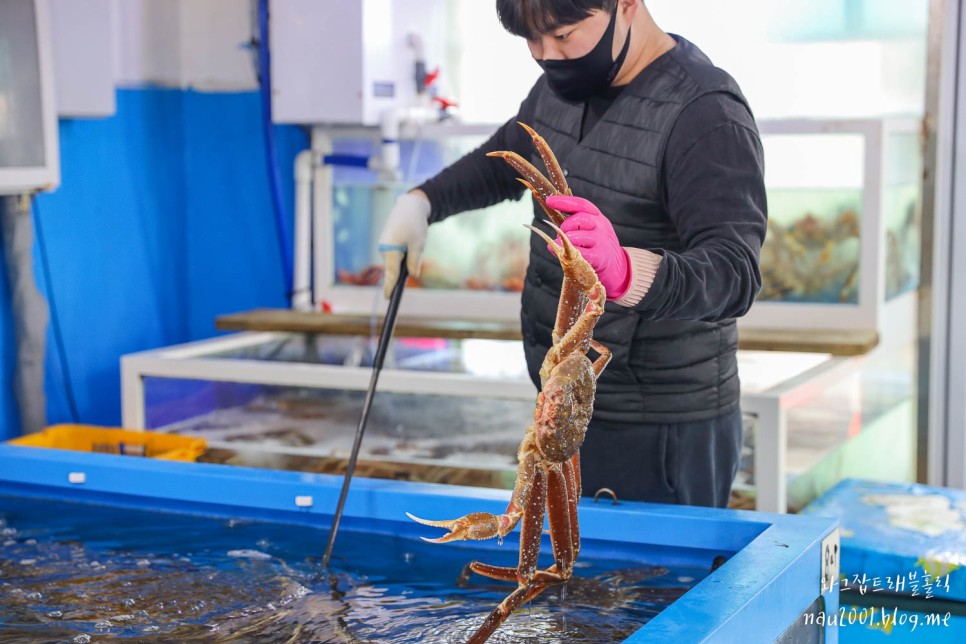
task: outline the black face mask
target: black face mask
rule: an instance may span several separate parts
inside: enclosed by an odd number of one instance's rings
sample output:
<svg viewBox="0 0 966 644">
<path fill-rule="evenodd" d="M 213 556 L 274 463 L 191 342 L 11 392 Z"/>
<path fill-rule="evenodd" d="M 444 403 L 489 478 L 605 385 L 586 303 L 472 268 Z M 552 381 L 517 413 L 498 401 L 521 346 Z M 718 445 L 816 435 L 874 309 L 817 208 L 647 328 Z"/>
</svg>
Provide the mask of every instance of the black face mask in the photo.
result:
<svg viewBox="0 0 966 644">
<path fill-rule="evenodd" d="M 537 60 L 538 64 L 544 69 L 550 89 L 563 100 L 573 102 L 583 102 L 610 86 L 624 61 L 629 47 L 630 28 L 623 47 L 616 60 L 612 60 L 612 55 L 617 9 L 615 8 L 607 28 L 599 41 L 589 53 L 579 58 L 558 60 Z"/>
</svg>

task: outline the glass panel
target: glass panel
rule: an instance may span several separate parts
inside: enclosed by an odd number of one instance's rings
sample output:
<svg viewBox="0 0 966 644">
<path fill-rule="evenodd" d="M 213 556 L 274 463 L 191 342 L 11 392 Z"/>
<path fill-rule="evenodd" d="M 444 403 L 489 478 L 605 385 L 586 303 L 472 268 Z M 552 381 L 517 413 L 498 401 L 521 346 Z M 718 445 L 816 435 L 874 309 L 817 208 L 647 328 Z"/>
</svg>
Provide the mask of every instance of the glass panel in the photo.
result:
<svg viewBox="0 0 966 644">
<path fill-rule="evenodd" d="M 528 378 L 522 343 L 510 341 L 475 339 L 452 340 L 437 338 L 397 338 L 391 338 L 385 361 L 385 368 L 443 373 L 457 373 L 483 377 L 515 378 L 523 380 Z M 360 367 L 372 367 L 377 344 L 375 337 L 348 336 L 327 336 L 312 334 L 290 334 L 252 346 L 205 354 L 204 358 L 231 360 L 258 360 L 262 361 Z"/>
<path fill-rule="evenodd" d="M 897 481 L 910 481 L 915 479 L 914 372 L 915 347 L 911 345 L 887 351 L 871 353 L 861 360 L 844 364 L 830 355 L 739 351 L 739 368 L 744 396 L 769 395 L 780 406 L 780 414 L 785 418 L 787 434 L 785 472 L 788 488 L 788 506 L 796 512 L 843 478 L 869 478 Z M 754 468 L 755 435 L 776 430 L 764 424 L 757 415 L 747 411 L 744 416 L 745 434 L 741 460 L 735 484 L 732 505 L 749 506 L 750 492 L 765 482 L 757 480 Z M 791 391 L 786 388 L 797 381 L 798 385 Z M 821 368 L 823 363 L 834 372 Z"/>
<path fill-rule="evenodd" d="M 529 259 L 529 238 L 533 233 L 523 226 L 533 221 L 533 207 L 531 198 L 526 197 L 518 201 L 512 201 L 452 217 L 430 228 L 422 264 L 422 274 L 417 284 L 424 287 L 517 292 L 521 291 Z"/>
<path fill-rule="evenodd" d="M 411 277 L 408 286 L 432 289 L 460 289 L 517 292 L 521 290 L 529 256 L 529 237 L 532 233 L 522 225 L 533 219 L 532 200 L 526 197 L 518 201 L 508 201 L 488 208 L 462 213 L 429 227 L 419 278 Z M 369 286 L 380 283 L 382 266 L 377 247 L 379 234 L 396 197 L 436 170 L 477 148 L 483 141 L 477 137 L 455 137 L 444 142 L 425 141 L 404 150 L 403 168 L 416 168 L 407 172 L 413 179 L 401 185 L 347 180 L 341 181 L 338 174 L 333 196 L 334 236 L 334 272 L 337 284 Z"/>
<path fill-rule="evenodd" d="M 758 420 L 756 415 L 742 412 L 743 435 L 738 468 L 732 487 L 731 497 L 728 508 L 752 510 L 756 510 L 755 493 L 757 482 L 754 464 L 755 436 Z"/>
<path fill-rule="evenodd" d="M 362 391 L 149 377 L 144 379 L 146 428 L 199 436 L 214 442 L 204 460 L 241 465 L 335 473 L 343 471 L 354 440 L 366 392 Z M 374 397 L 360 453 L 359 475 L 366 476 L 494 487 L 511 487 L 516 473 L 517 451 L 533 413 L 533 402 L 501 399 L 381 392 Z"/>
<path fill-rule="evenodd" d="M 870 479 L 911 483 L 916 477 L 915 383 L 914 378 L 915 347 L 910 345 L 889 351 L 869 354 L 856 370 L 814 392 L 812 396 L 793 402 L 787 410 L 788 434 L 787 456 L 789 509 L 797 511 L 844 478 Z"/>
<path fill-rule="evenodd" d="M 884 221 L 886 230 L 885 285 L 887 300 L 918 288 L 920 268 L 921 184 L 922 161 L 918 131 L 889 132 L 886 139 L 885 176 L 885 189 L 883 205 Z"/>
<path fill-rule="evenodd" d="M 516 473 L 518 447 L 531 420 L 537 392 L 528 381 L 521 343 L 504 341 L 396 338 L 388 354 L 385 369 L 464 374 L 484 379 L 519 380 L 521 389 L 534 395 L 519 401 L 480 396 L 471 382 L 461 396 L 396 393 L 382 389 L 374 396 L 360 455 L 360 475 L 492 487 L 511 487 Z M 306 373 L 305 382 L 319 385 L 279 386 L 250 382 L 226 382 L 188 378 L 144 377 L 145 428 L 200 436 L 213 442 L 204 461 L 332 473 L 344 471 L 346 457 L 350 454 L 366 395 L 363 389 L 344 389 L 330 372 L 324 375 Z M 268 361 L 288 363 L 371 367 L 375 350 L 374 338 L 332 337 L 292 334 L 247 347 L 205 354 L 203 359 Z"/>
<path fill-rule="evenodd" d="M 862 217 L 864 138 L 856 133 L 830 135 L 769 135 L 762 138 L 766 161 L 766 182 L 769 214 L 768 231 L 761 258 L 763 287 L 758 299 L 768 301 L 857 304 L 860 256 L 860 224 Z"/>
</svg>

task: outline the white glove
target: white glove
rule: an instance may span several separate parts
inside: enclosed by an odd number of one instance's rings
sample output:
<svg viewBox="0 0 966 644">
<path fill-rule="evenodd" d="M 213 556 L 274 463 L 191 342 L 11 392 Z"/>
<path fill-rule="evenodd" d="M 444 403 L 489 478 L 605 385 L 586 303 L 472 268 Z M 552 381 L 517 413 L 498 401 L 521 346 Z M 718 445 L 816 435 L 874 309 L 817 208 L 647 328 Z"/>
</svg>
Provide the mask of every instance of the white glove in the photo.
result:
<svg viewBox="0 0 966 644">
<path fill-rule="evenodd" d="M 384 266 L 384 297 L 389 298 L 399 277 L 400 267 L 403 255 L 407 252 L 407 266 L 410 274 L 417 278 L 419 272 L 420 260 L 425 244 L 431 211 L 431 204 L 420 190 L 399 195 L 381 232 L 378 242 L 378 249 L 383 256 Z"/>
</svg>

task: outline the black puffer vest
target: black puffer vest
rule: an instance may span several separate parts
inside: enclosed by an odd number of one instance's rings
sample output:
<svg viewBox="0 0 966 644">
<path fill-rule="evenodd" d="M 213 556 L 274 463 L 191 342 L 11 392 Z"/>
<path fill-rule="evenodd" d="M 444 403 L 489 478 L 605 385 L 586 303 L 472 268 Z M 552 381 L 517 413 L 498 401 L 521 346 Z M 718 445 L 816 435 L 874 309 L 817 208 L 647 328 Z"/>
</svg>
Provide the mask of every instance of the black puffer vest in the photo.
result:
<svg viewBox="0 0 966 644">
<path fill-rule="evenodd" d="M 713 66 L 705 55 L 685 39 L 677 38 L 678 45 L 646 68 L 620 95 L 583 141 L 579 141 L 583 107 L 561 101 L 547 87 L 545 77 L 538 80 L 533 127 L 548 141 L 564 168 L 573 194 L 591 200 L 610 219 L 623 246 L 650 249 L 685 250 L 663 205 L 661 181 L 665 144 L 680 111 L 700 96 L 714 92 L 727 92 L 746 103 L 737 85 L 727 73 Z M 714 418 L 735 410 L 740 399 L 736 355 L 738 337 L 734 319 L 713 322 L 645 319 L 633 311 L 609 302 L 593 336 L 612 351 L 614 357 L 599 379 L 594 418 L 609 423 L 683 423 Z M 546 243 L 534 234 L 531 239 L 531 257 L 523 293 L 521 318 L 525 350 L 531 378 L 539 386 L 538 370 L 550 345 L 562 277 L 558 261 L 546 251 Z M 535 204 L 535 220 L 541 221 L 547 217 Z M 530 161 L 542 168 L 535 151 Z"/>
</svg>

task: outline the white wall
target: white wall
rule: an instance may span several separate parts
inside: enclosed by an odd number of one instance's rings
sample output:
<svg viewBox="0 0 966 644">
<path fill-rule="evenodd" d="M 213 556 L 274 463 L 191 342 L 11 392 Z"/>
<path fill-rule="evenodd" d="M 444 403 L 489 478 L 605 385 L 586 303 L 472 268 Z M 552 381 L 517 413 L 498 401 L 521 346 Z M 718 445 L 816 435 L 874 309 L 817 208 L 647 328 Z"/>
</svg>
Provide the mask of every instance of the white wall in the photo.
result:
<svg viewBox="0 0 966 644">
<path fill-rule="evenodd" d="M 664 30 L 684 36 L 704 51 L 715 64 L 728 71 L 738 82 L 758 118 L 813 117 L 861 117 L 922 113 L 924 106 L 924 77 L 926 66 L 925 18 L 928 0 L 892 0 L 862 7 L 862 21 L 857 26 L 849 23 L 845 0 L 822 0 L 805 3 L 769 0 L 648 0 L 647 4 L 656 21 Z"/>
<path fill-rule="evenodd" d="M 754 0 L 723 3 L 718 0 L 650 0 L 648 5 L 661 25 L 694 41 L 738 80 L 759 117 L 808 116 L 867 116 L 875 114 L 918 113 L 922 110 L 922 75 L 925 68 L 925 39 L 914 35 L 882 37 L 874 32 L 858 38 L 813 37 L 787 42 L 790 20 L 786 14 L 794 3 Z M 113 14 L 115 83 L 124 87 L 152 84 L 210 91 L 247 91 L 257 87 L 249 43 L 255 26 L 255 0 L 55 0 L 58 4 L 111 3 Z M 464 120 L 471 122 L 501 122 L 513 114 L 540 71 L 522 40 L 506 33 L 498 22 L 492 1 L 436 0 L 427 8 L 426 0 L 392 0 L 398 16 L 418 16 L 418 24 L 426 31 L 428 67 L 442 67 L 441 94 L 458 99 Z M 902 0 L 899 15 L 917 16 L 915 6 L 927 0 Z M 835 12 L 828 12 L 829 31 L 836 33 Z M 842 0 L 823 0 L 838 7 Z"/>
<path fill-rule="evenodd" d="M 257 88 L 253 53 L 249 45 L 255 26 L 254 0 L 47 0 L 49 5 L 54 72 L 58 112 L 61 117 L 107 117 L 115 112 L 115 87 L 138 87 L 148 85 L 197 89 L 203 91 L 249 91 Z"/>
<path fill-rule="evenodd" d="M 180 0 L 114 0 L 114 20 L 117 47 L 115 51 L 114 79 L 118 86 L 134 87 L 146 84 L 158 84 L 164 86 L 179 86 L 181 61 L 180 26 Z"/>
<path fill-rule="evenodd" d="M 248 44 L 254 34 L 258 34 L 253 0 L 180 0 L 180 18 L 181 36 L 180 85 L 204 91 L 237 91 L 250 90 L 257 87 L 253 53 Z"/>
<path fill-rule="evenodd" d="M 451 65 L 454 69 L 454 90 L 461 103 L 461 115 L 467 123 L 501 123 L 516 114 L 520 104 L 542 71 L 532 57 L 524 40 L 505 31 L 498 20 L 493 2 L 457 0 L 454 3 L 453 46 L 451 50 Z"/>
<path fill-rule="evenodd" d="M 113 0 L 118 44 L 115 54 L 115 79 L 119 86 L 129 87 L 150 84 L 213 91 L 242 91 L 257 88 L 253 59 L 248 44 L 252 37 L 254 10 L 251 0 Z"/>
<path fill-rule="evenodd" d="M 48 0 L 57 111 L 60 116 L 74 117 L 95 116 L 111 116 L 115 111 L 114 78 L 113 68 L 115 47 L 115 31 L 113 21 L 113 0 Z"/>
<path fill-rule="evenodd" d="M 253 56 L 248 44 L 257 29 L 254 0 L 54 0 L 63 3 L 110 2 L 114 81 L 118 87 L 136 87 L 148 84 L 211 91 L 245 91 L 257 88 Z M 425 41 L 428 70 L 440 68 L 439 94 L 458 100 L 463 119 L 470 122 L 501 122 L 514 113 L 540 72 L 521 39 L 511 36 L 500 26 L 492 3 L 462 0 L 434 1 L 435 10 L 426 12 L 426 0 L 394 0 L 394 9 L 404 28 L 407 16 L 426 34 Z M 89 78 L 104 72 L 87 64 Z M 77 48 L 71 45 L 68 56 L 77 56 Z"/>
<path fill-rule="evenodd" d="M 257 31 L 256 0 L 50 0 L 58 30 L 54 41 L 56 58 L 62 62 L 55 70 L 61 88 L 61 116 L 108 116 L 114 112 L 114 87 L 130 88 L 149 85 L 215 92 L 251 91 L 257 88 L 254 53 L 249 44 Z M 397 37 L 392 45 L 400 52 L 395 61 L 401 83 L 410 80 L 412 52 L 404 45 L 399 34 L 419 30 L 423 35 L 428 70 L 442 69 L 437 86 L 440 95 L 457 101 L 466 122 L 501 122 L 513 114 L 540 71 L 521 40 L 506 33 L 499 24 L 492 3 L 455 0 L 392 0 Z"/>
</svg>

